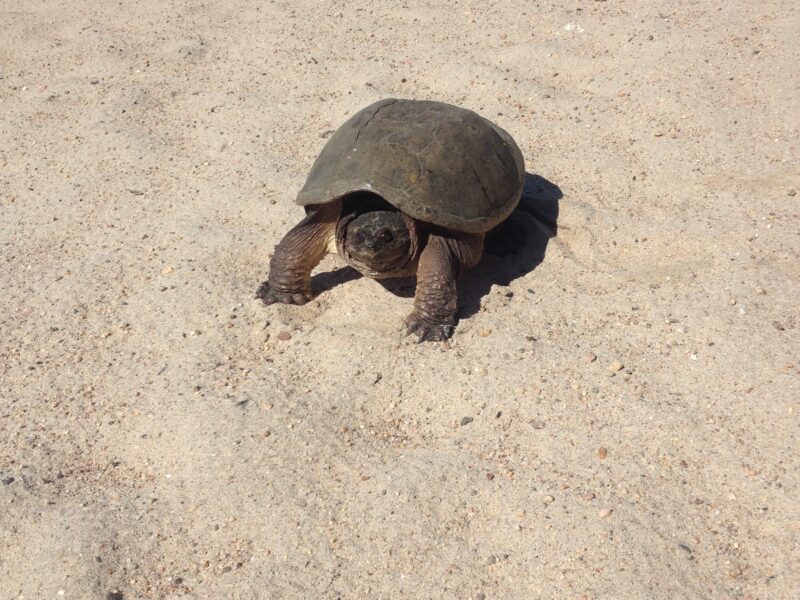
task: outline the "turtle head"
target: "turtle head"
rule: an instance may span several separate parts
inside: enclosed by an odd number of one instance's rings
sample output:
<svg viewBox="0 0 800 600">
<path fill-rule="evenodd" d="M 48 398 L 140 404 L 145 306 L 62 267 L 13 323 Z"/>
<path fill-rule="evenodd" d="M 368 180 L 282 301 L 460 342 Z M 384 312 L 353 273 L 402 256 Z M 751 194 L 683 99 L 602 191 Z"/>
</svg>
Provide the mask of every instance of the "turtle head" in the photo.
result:
<svg viewBox="0 0 800 600">
<path fill-rule="evenodd" d="M 345 240 L 345 249 L 352 258 L 378 273 L 387 273 L 393 271 L 399 263 L 403 262 L 407 259 L 410 249 L 410 237 L 408 228 L 402 215 L 397 211 L 385 211 L 381 210 L 359 214 L 348 223 Z"/>
<path fill-rule="evenodd" d="M 361 271 L 371 276 L 389 275 L 402 269 L 411 257 L 413 246 L 406 217 L 383 200 L 368 202 L 359 202 L 349 210 L 342 224 L 341 241 L 345 256 Z"/>
</svg>

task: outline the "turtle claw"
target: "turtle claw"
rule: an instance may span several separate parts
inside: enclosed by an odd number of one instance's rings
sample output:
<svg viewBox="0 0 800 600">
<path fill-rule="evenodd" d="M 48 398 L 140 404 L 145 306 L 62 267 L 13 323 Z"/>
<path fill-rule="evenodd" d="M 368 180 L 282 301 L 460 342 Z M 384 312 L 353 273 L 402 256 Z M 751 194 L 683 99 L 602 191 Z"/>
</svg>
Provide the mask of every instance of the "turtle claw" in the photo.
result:
<svg viewBox="0 0 800 600">
<path fill-rule="evenodd" d="M 296 292 L 294 293 L 277 291 L 270 286 L 268 282 L 263 282 L 256 291 L 255 298 L 261 300 L 266 305 L 278 303 L 293 305 L 303 305 L 310 301 L 313 297 L 311 293 L 305 292 Z"/>
<path fill-rule="evenodd" d="M 412 314 L 406 319 L 404 327 L 406 335 L 417 334 L 417 343 L 421 343 L 427 341 L 445 341 L 451 337 L 454 331 L 454 327 L 449 324 L 433 323 L 429 322 L 415 314 Z"/>
</svg>

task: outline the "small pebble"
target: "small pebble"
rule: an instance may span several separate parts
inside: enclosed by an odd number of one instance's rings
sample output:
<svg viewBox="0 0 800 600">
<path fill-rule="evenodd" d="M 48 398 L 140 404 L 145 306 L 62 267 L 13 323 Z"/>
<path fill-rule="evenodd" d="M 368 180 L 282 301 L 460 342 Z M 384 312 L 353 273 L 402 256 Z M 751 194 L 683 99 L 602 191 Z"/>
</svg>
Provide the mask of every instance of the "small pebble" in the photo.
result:
<svg viewBox="0 0 800 600">
<path fill-rule="evenodd" d="M 603 508 L 598 512 L 598 516 L 601 518 L 608 518 L 614 510 L 610 508 Z"/>
<path fill-rule="evenodd" d="M 757 294 L 761 295 L 765 295 L 766 293 L 766 291 L 762 288 L 760 287 L 756 287 L 755 290 Z"/>
<path fill-rule="evenodd" d="M 590 363 L 594 363 L 597 359 L 597 355 L 593 353 L 591 353 L 586 356 L 586 362 Z"/>
<path fill-rule="evenodd" d="M 737 301 L 737 299 L 732 297 L 731 299 L 730 297 L 729 304 L 732 306 L 736 305 Z"/>
<path fill-rule="evenodd" d="M 597 452 L 598 456 L 601 460 L 604 460 L 607 456 L 607 449 L 604 447 L 600 447 Z"/>
<path fill-rule="evenodd" d="M 551 495 L 546 495 L 543 500 L 545 505 L 551 504 L 556 499 Z"/>
<path fill-rule="evenodd" d="M 162 270 L 162 274 L 169 274 L 173 272 L 174 270 L 175 269 L 171 266 L 165 266 Z"/>
<path fill-rule="evenodd" d="M 589 501 L 595 498 L 595 493 L 591 491 L 590 491 L 583 493 L 583 499 Z"/>
<path fill-rule="evenodd" d="M 491 335 L 492 331 L 491 329 L 485 329 L 480 332 L 480 336 L 483 337 L 487 337 Z"/>
<path fill-rule="evenodd" d="M 486 479 L 490 481 L 494 479 L 495 477 L 495 475 L 493 473 L 489 472 L 487 473 L 486 474 Z"/>
<path fill-rule="evenodd" d="M 613 372 L 617 372 L 623 369 L 624 368 L 624 364 L 618 361 L 615 361 L 610 365 L 609 370 Z"/>
<path fill-rule="evenodd" d="M 460 424 L 461 426 L 465 426 L 474 421 L 473 417 L 466 416 L 461 419 Z"/>
<path fill-rule="evenodd" d="M 788 196 L 792 197 L 796 196 L 796 190 L 792 189 L 790 189 L 787 193 Z"/>
<path fill-rule="evenodd" d="M 492 554 L 487 558 L 487 563 L 488 565 L 492 565 L 496 564 L 497 560 L 496 556 Z"/>
<path fill-rule="evenodd" d="M 280 331 L 282 332 L 278 333 L 277 338 L 282 341 L 286 341 L 290 340 L 292 336 L 291 335 L 290 333 L 285 331 Z"/>
</svg>

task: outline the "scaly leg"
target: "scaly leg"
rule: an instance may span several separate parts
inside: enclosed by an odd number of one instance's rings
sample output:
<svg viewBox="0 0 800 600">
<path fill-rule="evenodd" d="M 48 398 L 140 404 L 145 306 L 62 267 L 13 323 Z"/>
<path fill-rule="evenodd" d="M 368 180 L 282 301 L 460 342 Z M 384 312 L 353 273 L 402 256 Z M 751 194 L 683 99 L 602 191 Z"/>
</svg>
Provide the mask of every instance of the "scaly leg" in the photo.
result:
<svg viewBox="0 0 800 600">
<path fill-rule="evenodd" d="M 438 234 L 430 234 L 420 257 L 417 270 L 417 285 L 413 312 L 405 320 L 406 335 L 417 334 L 418 342 L 447 340 L 452 334 L 455 326 L 458 301 L 457 280 L 463 272 L 477 264 L 481 256 L 483 247 L 483 234 L 464 234 L 443 232 Z"/>
<path fill-rule="evenodd" d="M 261 284 L 256 293 L 256 297 L 262 300 L 267 305 L 278 303 L 303 305 L 313 298 L 310 286 L 311 273 L 326 254 L 330 241 L 335 234 L 336 221 L 339 213 L 337 205 L 324 205 L 309 214 L 297 225 L 288 232 L 276 247 L 270 263 L 268 280 Z"/>
</svg>

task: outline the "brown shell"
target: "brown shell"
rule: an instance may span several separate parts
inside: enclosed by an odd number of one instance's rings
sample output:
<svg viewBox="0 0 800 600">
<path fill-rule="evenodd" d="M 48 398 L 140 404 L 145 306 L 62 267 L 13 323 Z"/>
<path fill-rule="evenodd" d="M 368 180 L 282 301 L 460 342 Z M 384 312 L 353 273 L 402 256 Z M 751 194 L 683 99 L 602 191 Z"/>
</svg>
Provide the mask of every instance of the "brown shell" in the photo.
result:
<svg viewBox="0 0 800 600">
<path fill-rule="evenodd" d="M 477 233 L 488 231 L 507 218 L 519 202 L 525 178 L 524 160 L 518 147 L 507 132 L 472 111 L 440 102 L 384 99 L 369 106 L 354 115 L 331 136 L 310 170 L 307 180 L 296 200 L 302 206 L 329 203 L 349 193 L 362 190 L 374 192 L 403 212 L 416 219 L 464 232 Z"/>
</svg>

